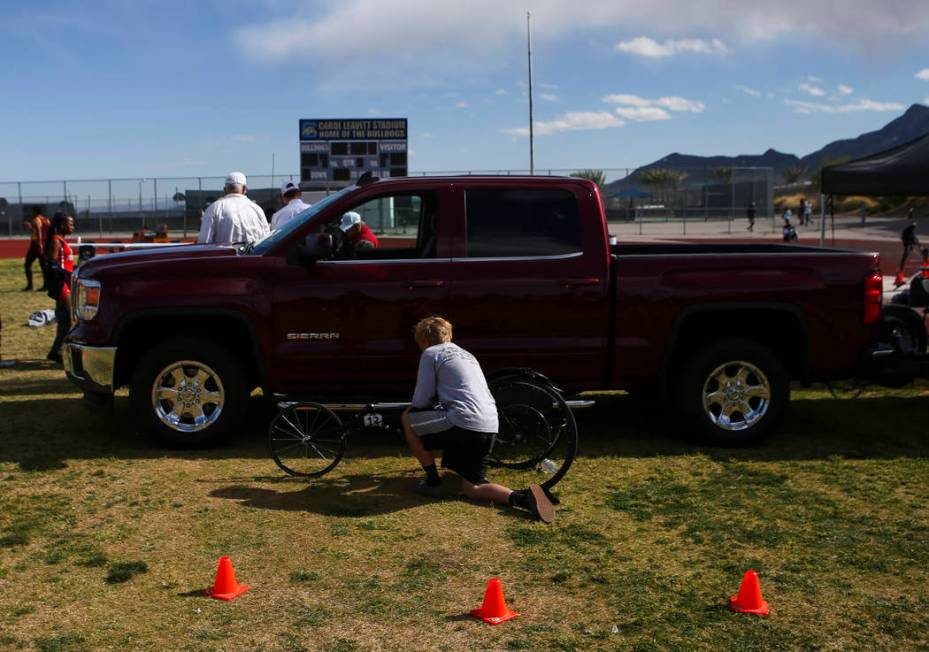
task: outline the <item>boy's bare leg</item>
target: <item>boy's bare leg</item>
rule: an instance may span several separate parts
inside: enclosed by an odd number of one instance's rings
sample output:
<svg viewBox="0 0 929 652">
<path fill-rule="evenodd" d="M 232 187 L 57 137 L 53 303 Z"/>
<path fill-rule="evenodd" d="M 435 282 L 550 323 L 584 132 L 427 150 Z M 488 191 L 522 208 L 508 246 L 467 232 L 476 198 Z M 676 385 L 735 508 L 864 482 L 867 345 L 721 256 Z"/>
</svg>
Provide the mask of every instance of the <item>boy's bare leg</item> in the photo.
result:
<svg viewBox="0 0 929 652">
<path fill-rule="evenodd" d="M 401 416 L 402 427 L 407 441 L 414 455 L 421 465 L 425 468 L 435 463 L 435 459 L 431 452 L 425 449 L 419 437 L 413 430 L 409 422 L 407 410 Z"/>
<path fill-rule="evenodd" d="M 510 497 L 512 490 L 504 486 L 493 483 L 487 483 L 476 485 L 466 480 L 462 480 L 462 491 L 467 498 L 477 501 L 490 501 L 502 505 L 510 505 Z"/>
</svg>

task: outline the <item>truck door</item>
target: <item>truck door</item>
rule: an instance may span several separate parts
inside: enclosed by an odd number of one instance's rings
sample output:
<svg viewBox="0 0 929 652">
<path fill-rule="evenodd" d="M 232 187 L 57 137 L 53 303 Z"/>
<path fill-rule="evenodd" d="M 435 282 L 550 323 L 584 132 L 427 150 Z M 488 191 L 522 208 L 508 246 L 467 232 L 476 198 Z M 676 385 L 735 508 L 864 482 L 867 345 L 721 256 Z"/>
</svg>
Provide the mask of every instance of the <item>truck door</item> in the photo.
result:
<svg viewBox="0 0 929 652">
<path fill-rule="evenodd" d="M 275 284 L 274 320 L 276 343 L 272 383 L 282 391 L 363 392 L 394 390 L 411 393 L 415 379 L 419 353 L 412 336 L 414 323 L 426 316 L 448 312 L 450 253 L 444 231 L 447 227 L 443 212 L 445 191 L 438 186 L 432 190 L 386 194 L 369 197 L 350 209 L 360 214 L 364 222 L 378 235 L 379 248 L 357 251 L 350 257 L 339 251 L 332 258 L 307 265 L 285 265 Z M 338 214 L 324 228 L 335 230 L 342 213 Z"/>
<path fill-rule="evenodd" d="M 497 187 L 464 187 L 463 251 L 457 251 L 453 263 L 450 319 L 454 326 L 455 340 L 478 356 L 486 372 L 505 367 L 533 367 L 561 383 L 589 384 L 603 380 L 607 370 L 608 274 L 604 226 L 601 219 L 582 221 L 581 207 L 597 205 L 586 187 L 575 184 L 533 184 L 514 188 L 511 183 Z"/>
</svg>

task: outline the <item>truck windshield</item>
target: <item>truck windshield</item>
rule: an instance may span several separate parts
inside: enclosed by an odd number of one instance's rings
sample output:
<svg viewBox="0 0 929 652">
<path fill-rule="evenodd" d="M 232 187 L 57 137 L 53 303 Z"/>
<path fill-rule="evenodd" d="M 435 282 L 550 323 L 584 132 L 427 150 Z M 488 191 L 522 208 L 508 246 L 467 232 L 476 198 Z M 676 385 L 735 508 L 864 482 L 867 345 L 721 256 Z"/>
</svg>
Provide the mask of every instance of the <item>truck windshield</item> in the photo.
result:
<svg viewBox="0 0 929 652">
<path fill-rule="evenodd" d="M 346 195 L 358 188 L 353 185 L 327 196 L 297 215 L 278 230 L 272 232 L 267 236 L 253 245 L 246 253 L 254 255 L 261 255 L 278 243 L 287 238 L 289 234 L 298 229 L 305 223 L 313 218 L 320 212 Z"/>
</svg>

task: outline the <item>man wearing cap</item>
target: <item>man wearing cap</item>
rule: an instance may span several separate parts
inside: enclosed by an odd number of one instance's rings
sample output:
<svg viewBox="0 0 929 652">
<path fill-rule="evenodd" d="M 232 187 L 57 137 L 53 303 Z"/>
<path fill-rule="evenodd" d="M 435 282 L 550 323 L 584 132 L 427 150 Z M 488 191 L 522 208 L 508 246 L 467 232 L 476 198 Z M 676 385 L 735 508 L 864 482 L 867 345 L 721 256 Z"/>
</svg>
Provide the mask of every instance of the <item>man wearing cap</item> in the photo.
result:
<svg viewBox="0 0 929 652">
<path fill-rule="evenodd" d="M 276 231 L 298 214 L 312 205 L 302 201 L 302 193 L 298 185 L 292 181 L 288 181 L 281 186 L 281 194 L 285 204 L 282 208 L 273 214 L 270 227 L 272 231 Z"/>
<path fill-rule="evenodd" d="M 343 214 L 340 224 L 340 229 L 345 233 L 346 239 L 351 248 L 355 251 L 374 249 L 379 247 L 379 242 L 377 238 L 367 225 L 363 222 L 359 213 L 352 211 Z"/>
<path fill-rule="evenodd" d="M 202 217 L 198 243 L 203 244 L 214 243 L 218 244 L 249 243 L 257 242 L 271 233 L 263 210 L 246 196 L 247 188 L 247 178 L 242 172 L 231 172 L 226 176 L 224 188 L 225 196 L 214 202 L 209 206 Z"/>
</svg>

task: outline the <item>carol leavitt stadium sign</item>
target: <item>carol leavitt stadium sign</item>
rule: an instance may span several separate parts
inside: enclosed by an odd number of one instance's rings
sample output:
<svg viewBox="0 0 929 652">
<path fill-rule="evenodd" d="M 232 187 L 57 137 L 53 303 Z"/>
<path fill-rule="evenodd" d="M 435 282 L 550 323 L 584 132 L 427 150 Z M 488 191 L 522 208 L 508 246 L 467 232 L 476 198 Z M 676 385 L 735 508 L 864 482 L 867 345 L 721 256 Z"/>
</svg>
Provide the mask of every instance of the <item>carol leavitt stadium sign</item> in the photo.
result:
<svg viewBox="0 0 929 652">
<path fill-rule="evenodd" d="M 301 187 L 307 190 L 316 190 L 338 188 L 348 186 L 367 171 L 380 178 L 407 176 L 407 119 L 403 118 L 387 119 L 301 119 L 299 123 Z"/>
</svg>

